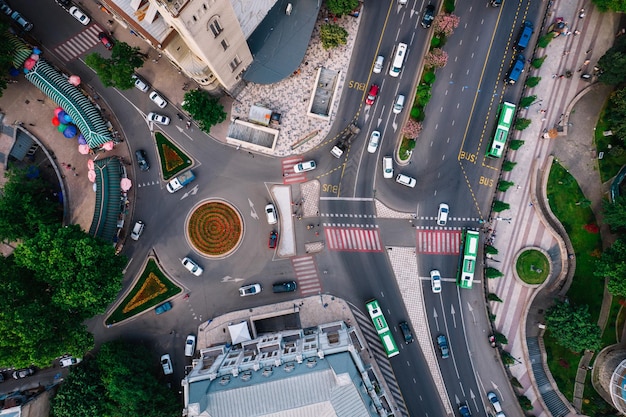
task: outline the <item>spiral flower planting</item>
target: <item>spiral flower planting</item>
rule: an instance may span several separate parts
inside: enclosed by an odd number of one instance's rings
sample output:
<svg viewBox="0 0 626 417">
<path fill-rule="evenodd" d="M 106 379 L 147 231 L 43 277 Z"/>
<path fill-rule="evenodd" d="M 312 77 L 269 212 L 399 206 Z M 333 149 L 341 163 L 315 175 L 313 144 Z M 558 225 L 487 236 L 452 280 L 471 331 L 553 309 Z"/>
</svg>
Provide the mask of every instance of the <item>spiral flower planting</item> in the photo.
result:
<svg viewBox="0 0 626 417">
<path fill-rule="evenodd" d="M 242 235 L 243 223 L 241 217 L 234 207 L 222 201 L 208 201 L 196 207 L 189 218 L 187 226 L 188 235 L 193 246 L 200 252 L 208 256 L 220 257 L 226 255 L 235 250 L 241 241 Z"/>
</svg>

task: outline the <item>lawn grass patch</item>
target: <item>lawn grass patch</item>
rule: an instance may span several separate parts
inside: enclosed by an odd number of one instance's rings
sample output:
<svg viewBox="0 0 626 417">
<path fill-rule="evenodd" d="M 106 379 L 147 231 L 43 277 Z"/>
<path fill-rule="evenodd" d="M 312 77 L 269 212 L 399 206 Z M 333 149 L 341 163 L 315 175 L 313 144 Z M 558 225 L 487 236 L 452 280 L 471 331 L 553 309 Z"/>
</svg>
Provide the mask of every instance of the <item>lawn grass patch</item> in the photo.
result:
<svg viewBox="0 0 626 417">
<path fill-rule="evenodd" d="M 553 338 L 548 330 L 543 336 L 544 340 L 547 358 L 547 363 L 550 371 L 560 391 L 568 400 L 573 401 L 574 384 L 581 354 L 573 352 L 569 349 L 558 344 L 556 339 Z"/>
<path fill-rule="evenodd" d="M 159 132 L 155 132 L 155 138 L 164 179 L 169 180 L 179 173 L 191 166 L 192 164 L 191 158 L 181 150 L 163 134 Z"/>
<path fill-rule="evenodd" d="M 600 115 L 594 134 L 595 143 L 597 152 L 604 152 L 603 158 L 598 160 L 599 170 L 600 176 L 603 183 L 611 179 L 618 173 L 622 166 L 626 165 L 626 153 L 622 142 L 619 137 L 614 135 L 610 136 L 604 136 L 603 132 L 609 130 L 609 126 L 604 117 L 605 113 L 605 108 Z"/>
<path fill-rule="evenodd" d="M 613 297 L 606 326 L 603 332 L 602 337 L 602 346 L 606 346 L 614 344 L 618 342 L 617 337 L 617 332 L 621 332 L 623 328 L 623 314 L 620 315 L 621 307 L 620 301 L 618 297 Z"/>
<path fill-rule="evenodd" d="M 181 292 L 182 289 L 170 281 L 160 269 L 154 259 L 149 259 L 147 264 L 140 277 L 131 290 L 124 299 L 106 320 L 106 325 L 117 323 L 156 306 L 162 302 Z"/>
<path fill-rule="evenodd" d="M 405 137 L 403 137 L 399 150 L 399 159 L 403 161 L 405 161 L 409 159 L 414 148 L 416 144 L 416 140 Z"/>
<path fill-rule="evenodd" d="M 516 264 L 516 270 L 518 275 L 525 283 L 535 285 L 543 283 L 550 273 L 550 266 L 549 259 L 541 252 L 535 249 L 530 249 L 522 252 L 518 258 Z"/>
</svg>

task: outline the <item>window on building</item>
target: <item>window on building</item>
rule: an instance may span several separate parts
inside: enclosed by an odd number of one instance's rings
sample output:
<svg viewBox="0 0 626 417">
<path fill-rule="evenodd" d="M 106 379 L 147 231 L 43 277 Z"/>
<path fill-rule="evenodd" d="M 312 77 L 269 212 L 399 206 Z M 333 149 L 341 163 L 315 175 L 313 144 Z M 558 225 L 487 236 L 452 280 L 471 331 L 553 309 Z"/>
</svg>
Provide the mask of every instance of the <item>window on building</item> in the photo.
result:
<svg viewBox="0 0 626 417">
<path fill-rule="evenodd" d="M 233 71 L 234 72 L 241 63 L 240 57 L 236 56 L 235 57 L 230 63 L 230 65 L 231 71 Z"/>
<path fill-rule="evenodd" d="M 228 42 L 224 39 L 221 42 L 221 44 L 224 50 L 227 50 L 229 46 Z"/>
<path fill-rule="evenodd" d="M 223 29 L 217 18 L 215 18 L 209 23 L 209 27 L 215 38 L 216 37 L 223 31 Z"/>
</svg>

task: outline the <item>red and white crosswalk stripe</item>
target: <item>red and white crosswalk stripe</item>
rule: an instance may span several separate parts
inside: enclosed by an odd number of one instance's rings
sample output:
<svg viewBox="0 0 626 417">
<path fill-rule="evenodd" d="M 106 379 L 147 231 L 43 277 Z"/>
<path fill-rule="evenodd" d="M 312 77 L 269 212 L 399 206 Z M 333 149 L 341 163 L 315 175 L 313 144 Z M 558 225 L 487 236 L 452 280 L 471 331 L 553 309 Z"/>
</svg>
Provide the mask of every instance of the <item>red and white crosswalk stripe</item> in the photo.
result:
<svg viewBox="0 0 626 417">
<path fill-rule="evenodd" d="M 291 258 L 292 265 L 298 282 L 298 285 L 301 295 L 317 294 L 320 293 L 322 288 L 317 269 L 313 256 L 307 255 L 308 256 L 303 256 Z"/>
<path fill-rule="evenodd" d="M 418 230 L 416 238 L 416 250 L 418 253 L 429 254 L 459 254 L 461 235 L 461 231 L 436 231 Z"/>
<path fill-rule="evenodd" d="M 299 156 L 285 158 L 281 162 L 282 165 L 283 181 L 284 184 L 300 183 L 306 181 L 306 173 L 296 173 L 293 166 L 303 161 L 303 158 Z"/>
<path fill-rule="evenodd" d="M 54 49 L 55 54 L 61 59 L 65 61 L 69 61 L 84 53 L 99 44 L 98 34 L 104 30 L 96 24 L 93 24 L 81 32 L 70 38 Z"/>
<path fill-rule="evenodd" d="M 378 252 L 383 250 L 380 234 L 378 229 L 350 228 L 329 227 L 325 228 L 326 245 L 330 250 L 345 251 L 368 252 Z"/>
</svg>

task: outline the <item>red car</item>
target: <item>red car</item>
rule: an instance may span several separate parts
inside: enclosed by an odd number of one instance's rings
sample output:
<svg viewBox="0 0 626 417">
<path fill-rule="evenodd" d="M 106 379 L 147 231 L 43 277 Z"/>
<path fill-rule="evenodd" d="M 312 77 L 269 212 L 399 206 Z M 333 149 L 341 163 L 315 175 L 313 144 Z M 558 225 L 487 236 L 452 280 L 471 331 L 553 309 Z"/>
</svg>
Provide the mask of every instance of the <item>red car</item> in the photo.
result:
<svg viewBox="0 0 626 417">
<path fill-rule="evenodd" d="M 268 247 L 271 249 L 275 249 L 277 244 L 278 236 L 277 232 L 276 231 L 272 231 L 270 234 L 268 243 Z"/>
<path fill-rule="evenodd" d="M 98 38 L 103 45 L 104 45 L 106 49 L 111 50 L 113 47 L 113 42 L 110 38 L 110 36 L 103 32 L 102 32 L 98 34 Z"/>
<path fill-rule="evenodd" d="M 367 96 L 365 101 L 366 105 L 373 105 L 379 91 L 379 86 L 375 84 L 372 84 L 372 85 Z"/>
</svg>

